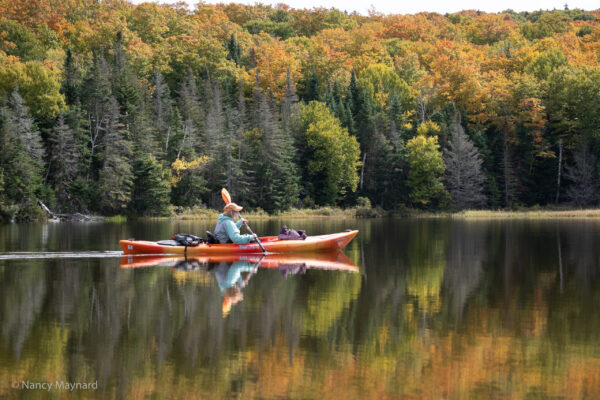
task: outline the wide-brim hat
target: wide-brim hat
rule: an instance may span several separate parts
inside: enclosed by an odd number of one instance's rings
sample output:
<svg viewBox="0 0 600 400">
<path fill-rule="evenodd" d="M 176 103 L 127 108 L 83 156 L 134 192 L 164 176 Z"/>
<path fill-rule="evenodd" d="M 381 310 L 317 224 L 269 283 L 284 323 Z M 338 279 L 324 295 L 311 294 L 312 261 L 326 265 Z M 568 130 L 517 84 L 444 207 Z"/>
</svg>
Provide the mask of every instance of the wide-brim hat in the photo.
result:
<svg viewBox="0 0 600 400">
<path fill-rule="evenodd" d="M 240 211 L 244 208 L 234 203 L 229 203 L 224 207 L 224 211 Z"/>
</svg>

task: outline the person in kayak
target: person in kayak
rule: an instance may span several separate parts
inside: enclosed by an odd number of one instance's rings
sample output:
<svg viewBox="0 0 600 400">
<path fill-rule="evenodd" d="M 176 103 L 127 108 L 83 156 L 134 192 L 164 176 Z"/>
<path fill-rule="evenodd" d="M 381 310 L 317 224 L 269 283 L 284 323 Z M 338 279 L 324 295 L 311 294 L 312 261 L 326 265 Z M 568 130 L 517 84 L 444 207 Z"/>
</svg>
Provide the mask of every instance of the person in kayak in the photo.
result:
<svg viewBox="0 0 600 400">
<path fill-rule="evenodd" d="M 213 233 L 215 237 L 221 244 L 226 243 L 247 244 L 256 240 L 257 236 L 248 234 L 240 234 L 240 227 L 248 221 L 240 217 L 240 211 L 244 208 L 234 203 L 229 203 L 224 208 L 224 212 L 219 217 Z M 237 219 L 237 223 L 234 221 Z"/>
</svg>

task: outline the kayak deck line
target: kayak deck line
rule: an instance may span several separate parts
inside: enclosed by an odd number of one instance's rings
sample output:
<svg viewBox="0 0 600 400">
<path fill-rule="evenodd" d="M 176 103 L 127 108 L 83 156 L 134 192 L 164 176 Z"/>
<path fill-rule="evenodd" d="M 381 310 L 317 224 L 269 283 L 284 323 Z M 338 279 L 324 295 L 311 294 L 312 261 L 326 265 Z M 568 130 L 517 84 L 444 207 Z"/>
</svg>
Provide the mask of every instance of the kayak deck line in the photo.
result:
<svg viewBox="0 0 600 400">
<path fill-rule="evenodd" d="M 227 244 L 210 244 L 202 243 L 196 246 L 178 246 L 162 245 L 157 242 L 138 240 L 121 240 L 120 243 L 124 254 L 185 254 L 189 255 L 216 254 L 251 254 L 264 253 L 258 243 L 252 243 L 241 245 L 231 243 Z M 344 232 L 322 235 L 310 236 L 303 240 L 279 240 L 277 236 L 268 236 L 260 238 L 267 254 L 328 251 L 340 250 L 346 246 L 357 234 L 359 230 L 351 230 Z"/>
</svg>

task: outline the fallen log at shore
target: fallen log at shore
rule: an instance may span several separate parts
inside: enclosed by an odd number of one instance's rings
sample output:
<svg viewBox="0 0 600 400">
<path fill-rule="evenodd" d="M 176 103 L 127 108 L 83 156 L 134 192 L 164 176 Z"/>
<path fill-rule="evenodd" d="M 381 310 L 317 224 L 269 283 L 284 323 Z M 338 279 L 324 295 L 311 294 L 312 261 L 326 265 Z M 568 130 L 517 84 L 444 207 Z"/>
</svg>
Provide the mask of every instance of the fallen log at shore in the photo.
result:
<svg viewBox="0 0 600 400">
<path fill-rule="evenodd" d="M 42 201 L 38 199 L 38 204 L 46 213 L 52 220 L 57 221 L 82 221 L 80 222 L 89 221 L 98 221 L 106 219 L 100 216 L 90 215 L 79 213 L 66 214 L 60 213 L 56 213 L 49 209 Z"/>
</svg>

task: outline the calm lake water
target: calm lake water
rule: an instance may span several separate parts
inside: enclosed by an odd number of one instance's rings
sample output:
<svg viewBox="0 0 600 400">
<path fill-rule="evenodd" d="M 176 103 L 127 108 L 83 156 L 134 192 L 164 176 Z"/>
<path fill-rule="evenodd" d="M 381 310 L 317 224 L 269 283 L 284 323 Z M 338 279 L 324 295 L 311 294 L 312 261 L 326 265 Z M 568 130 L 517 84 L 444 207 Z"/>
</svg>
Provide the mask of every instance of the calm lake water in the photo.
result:
<svg viewBox="0 0 600 400">
<path fill-rule="evenodd" d="M 202 233 L 214 226 L 204 222 L 153 222 L 9 225 L 0 227 L 0 398 L 120 398 L 225 399 L 233 398 L 296 399 L 477 399 L 600 398 L 600 221 L 455 221 L 447 219 L 311 219 L 251 221 L 254 232 L 277 235 L 282 223 L 315 235 L 357 228 L 361 231 L 340 257 L 300 260 L 227 260 L 219 262 L 121 258 L 118 242 L 122 238 L 165 239 L 175 232 Z M 80 383 L 72 392 L 62 385 Z M 238 281 L 239 291 L 230 285 Z"/>
</svg>

